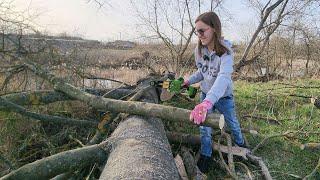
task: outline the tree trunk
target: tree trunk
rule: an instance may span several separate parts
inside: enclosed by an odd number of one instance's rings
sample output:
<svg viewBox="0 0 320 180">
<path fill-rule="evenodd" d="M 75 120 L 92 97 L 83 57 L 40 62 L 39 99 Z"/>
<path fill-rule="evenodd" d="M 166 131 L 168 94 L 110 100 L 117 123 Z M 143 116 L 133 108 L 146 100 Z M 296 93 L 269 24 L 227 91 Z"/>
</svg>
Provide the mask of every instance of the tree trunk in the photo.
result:
<svg viewBox="0 0 320 180">
<path fill-rule="evenodd" d="M 166 137 L 163 125 L 160 119 L 154 118 L 143 118 L 139 116 L 130 116 L 119 124 L 118 128 L 116 129 L 108 140 L 113 142 L 112 150 L 110 154 L 105 167 L 99 179 L 179 179 L 178 169 L 176 167 L 169 143 Z"/>
</svg>

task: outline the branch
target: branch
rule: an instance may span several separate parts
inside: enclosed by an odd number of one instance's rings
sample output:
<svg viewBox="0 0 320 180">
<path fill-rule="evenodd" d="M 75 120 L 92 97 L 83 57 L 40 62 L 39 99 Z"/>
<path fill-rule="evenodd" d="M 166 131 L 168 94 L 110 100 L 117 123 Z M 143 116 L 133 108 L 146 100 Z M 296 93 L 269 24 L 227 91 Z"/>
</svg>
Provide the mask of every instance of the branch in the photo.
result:
<svg viewBox="0 0 320 180">
<path fill-rule="evenodd" d="M 20 105 L 41 105 L 53 103 L 59 101 L 77 100 L 75 99 L 70 97 L 60 92 L 49 90 L 39 90 L 41 91 L 20 92 L 8 94 L 1 96 L 0 97 L 4 98 L 13 103 Z M 84 89 L 85 92 L 99 96 L 105 95 L 105 97 L 115 99 L 119 99 L 132 93 L 133 90 L 129 89 L 117 89 L 113 90 L 107 89 Z M 0 110 L 5 110 L 3 106 L 1 104 L 0 106 Z M 107 94 L 105 93 L 108 92 Z"/>
<path fill-rule="evenodd" d="M 300 149 L 304 150 L 305 149 L 317 150 L 316 149 L 320 150 L 320 143 L 304 143 L 306 144 L 302 144 L 300 147 Z"/>
<path fill-rule="evenodd" d="M 240 60 L 236 65 L 235 63 L 235 71 L 238 72 L 242 67 L 246 65 L 245 62 L 249 53 L 250 50 L 259 33 L 260 33 L 263 28 L 263 26 L 270 14 L 275 8 L 281 4 L 284 0 L 278 0 L 278 1 L 274 3 L 274 4 L 267 8 L 265 6 L 263 10 L 266 8 L 265 12 L 262 11 L 261 14 L 263 14 L 263 15 L 259 24 L 256 30 L 251 38 L 249 43 L 245 49 L 245 50 Z M 270 2 L 269 0 L 268 4 Z"/>
<path fill-rule="evenodd" d="M 268 140 L 276 137 L 287 136 L 288 134 L 297 133 L 297 131 L 285 131 L 287 132 L 273 135 L 266 137 L 257 145 L 256 146 L 256 147 L 252 149 L 252 154 L 254 154 L 256 150 L 263 146 Z"/>
<path fill-rule="evenodd" d="M 316 174 L 314 173 L 318 173 L 317 172 L 320 168 L 320 159 L 319 157 L 318 163 L 312 172 L 308 175 L 303 178 L 303 180 L 306 180 L 310 178 L 314 175 Z"/>
<path fill-rule="evenodd" d="M 15 169 L 16 168 L 8 159 L 4 157 L 3 153 L 1 151 L 0 157 L 0 161 L 1 161 L 7 165 L 10 169 L 11 170 Z"/>
<path fill-rule="evenodd" d="M 224 159 L 221 151 L 220 150 L 220 146 L 221 146 L 220 142 L 222 138 L 222 135 L 221 135 L 218 141 L 218 146 L 219 148 L 218 153 L 221 160 L 223 166 L 221 167 L 225 168 L 225 169 L 228 173 L 233 179 L 238 179 L 237 176 L 231 168 L 230 170 L 230 168 L 226 163 Z"/>
<path fill-rule="evenodd" d="M 193 156 L 190 152 L 186 147 L 182 146 L 181 151 L 182 154 L 181 154 L 183 161 L 184 164 L 188 175 L 189 179 L 196 179 L 198 180 L 207 179 L 205 175 L 200 171 L 196 164 L 196 162 Z"/>
<path fill-rule="evenodd" d="M 75 99 L 85 102 L 89 105 L 98 109 L 110 111 L 117 113 L 123 112 L 123 113 L 140 115 L 150 117 L 155 117 L 163 119 L 168 119 L 177 121 L 190 122 L 189 119 L 190 110 L 157 104 L 142 102 L 137 102 L 116 100 L 105 98 L 100 97 L 89 94 L 69 84 L 65 83 L 62 79 L 58 78 L 53 75 L 46 72 L 32 64 L 31 62 L 25 63 L 31 71 L 43 78 L 49 81 L 53 85 L 55 90 L 62 92 Z M 204 124 L 205 125 L 215 128 L 219 128 L 219 123 L 220 115 L 216 114 L 210 114 L 207 118 Z"/>
<path fill-rule="evenodd" d="M 168 136 L 169 141 L 177 143 L 181 143 L 195 146 L 196 145 L 200 145 L 200 136 L 198 135 L 193 135 L 180 133 L 170 132 L 166 132 L 167 138 Z M 217 151 L 219 150 L 224 153 L 229 154 L 227 153 L 232 153 L 232 154 L 237 156 L 242 157 L 247 160 L 246 155 L 248 152 L 249 154 L 249 150 L 245 148 L 239 147 L 231 147 L 230 151 L 229 151 L 227 146 L 221 145 L 219 147 L 218 143 L 214 142 L 212 144 L 213 150 Z"/>
<path fill-rule="evenodd" d="M 245 115 L 241 117 L 244 118 L 251 118 L 265 120 L 269 122 L 270 123 L 281 125 L 282 123 L 276 119 L 271 119 L 273 118 L 259 116 L 249 115 Z"/>
<path fill-rule="evenodd" d="M 79 120 L 61 117 L 57 116 L 53 116 L 35 113 L 29 111 L 23 107 L 15 104 L 9 101 L 4 98 L 0 97 L 0 104 L 4 106 L 4 108 L 9 110 L 20 114 L 26 116 L 30 117 L 34 119 L 40 120 L 44 122 L 49 122 L 74 125 L 80 126 L 79 125 L 92 127 L 96 127 L 98 123 L 96 122 L 84 120 Z"/>
<path fill-rule="evenodd" d="M 85 165 L 93 163 L 100 163 L 104 162 L 107 158 L 107 154 L 109 153 L 108 147 L 107 148 L 104 146 L 108 146 L 108 142 L 103 143 L 98 145 L 94 145 L 73 150 L 67 151 L 53 155 L 25 165 L 16 170 L 1 178 L 2 180 L 21 179 L 48 179 L 53 177 L 64 172 L 69 171 L 75 170 L 85 166 Z"/>
<path fill-rule="evenodd" d="M 264 177 L 264 179 L 268 180 L 272 180 L 273 179 L 267 167 L 263 161 L 262 162 L 262 158 L 255 156 L 249 153 L 248 152 L 247 157 L 251 162 L 252 162 L 257 165 L 261 168 L 261 172 Z"/>
</svg>

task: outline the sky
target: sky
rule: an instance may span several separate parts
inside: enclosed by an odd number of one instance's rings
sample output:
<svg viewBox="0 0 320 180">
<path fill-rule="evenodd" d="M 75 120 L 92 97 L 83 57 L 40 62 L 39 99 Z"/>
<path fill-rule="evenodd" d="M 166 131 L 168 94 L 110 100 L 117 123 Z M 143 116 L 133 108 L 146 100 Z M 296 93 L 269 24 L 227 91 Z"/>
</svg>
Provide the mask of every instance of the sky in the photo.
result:
<svg viewBox="0 0 320 180">
<path fill-rule="evenodd" d="M 138 40 L 141 34 L 141 29 L 137 28 L 137 18 L 133 7 L 129 0 L 104 0 L 104 2 L 109 2 L 100 8 L 98 4 L 88 0 L 14 0 L 13 4 L 17 10 L 23 11 L 36 17 L 32 21 L 38 30 L 52 34 L 65 33 L 82 37 L 86 39 L 92 39 L 102 41 L 127 40 Z M 222 21 L 224 34 L 226 38 L 232 41 L 236 41 L 243 40 L 245 34 L 254 29 L 254 13 L 248 10 L 247 6 L 243 0 L 226 0 L 224 6 L 228 11 L 232 19 L 227 22 Z M 137 0 L 134 2 L 138 3 L 141 1 Z"/>
</svg>

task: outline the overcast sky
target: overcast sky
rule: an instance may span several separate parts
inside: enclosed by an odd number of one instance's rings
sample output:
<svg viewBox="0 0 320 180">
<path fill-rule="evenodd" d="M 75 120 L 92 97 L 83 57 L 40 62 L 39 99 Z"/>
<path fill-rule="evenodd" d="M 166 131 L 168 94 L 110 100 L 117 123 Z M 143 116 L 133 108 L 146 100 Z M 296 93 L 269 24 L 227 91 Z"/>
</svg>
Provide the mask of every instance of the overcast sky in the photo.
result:
<svg viewBox="0 0 320 180">
<path fill-rule="evenodd" d="M 69 34 L 80 36 L 87 39 L 93 39 L 103 41 L 111 41 L 119 39 L 126 40 L 136 40 L 140 34 L 136 27 L 137 22 L 137 18 L 134 14 L 134 10 L 129 0 L 108 0 L 109 4 L 105 4 L 103 8 L 99 8 L 97 4 L 92 1 L 88 4 L 88 0 L 15 0 L 14 4 L 18 10 L 22 10 L 26 11 L 30 14 L 39 14 L 33 21 L 36 23 L 39 30 L 47 32 L 51 34 L 56 34 L 65 32 Z M 229 12 L 233 18 L 232 22 L 226 23 L 222 22 L 224 34 L 226 38 L 235 41 L 241 40 L 249 28 L 254 29 L 253 20 L 253 13 L 249 11 L 243 0 L 226 0 L 224 6 Z M 134 2 L 139 2 L 138 0 Z"/>
</svg>

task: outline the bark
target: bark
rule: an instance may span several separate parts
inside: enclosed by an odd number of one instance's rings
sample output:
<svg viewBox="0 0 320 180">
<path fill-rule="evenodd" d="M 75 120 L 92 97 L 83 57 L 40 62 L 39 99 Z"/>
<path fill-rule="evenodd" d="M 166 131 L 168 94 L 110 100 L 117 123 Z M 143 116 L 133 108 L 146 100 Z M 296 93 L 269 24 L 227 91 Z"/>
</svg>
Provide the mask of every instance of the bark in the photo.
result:
<svg viewBox="0 0 320 180">
<path fill-rule="evenodd" d="M 150 118 L 146 119 L 139 116 L 129 116 L 127 119 L 120 123 L 117 129 L 116 129 L 108 140 L 114 142 L 106 165 L 101 175 L 100 179 L 179 179 L 179 175 L 178 170 L 175 164 L 169 143 L 165 135 L 164 127 L 160 119 L 154 118 Z"/>
<path fill-rule="evenodd" d="M 58 91 L 62 92 L 73 98 L 87 103 L 93 107 L 100 110 L 111 111 L 117 113 L 123 112 L 123 113 L 140 115 L 150 117 L 154 117 L 164 119 L 169 119 L 175 121 L 179 121 L 190 122 L 189 119 L 190 110 L 179 108 L 166 106 L 162 105 L 143 102 L 137 102 L 116 100 L 112 99 L 95 96 L 85 92 L 78 88 L 66 83 L 61 79 L 54 76 L 31 64 L 26 64 L 28 68 L 38 75 L 46 79 L 54 85 L 54 89 Z M 210 114 L 203 125 L 210 126 L 214 128 L 219 128 L 219 123 L 220 115 L 216 114 Z"/>
<path fill-rule="evenodd" d="M 7 180 L 14 179 L 12 180 L 21 179 L 48 179 L 53 177 L 64 172 L 78 169 L 88 164 L 93 163 L 100 163 L 106 160 L 107 156 L 107 152 L 105 147 L 107 143 L 106 141 L 105 144 L 95 145 L 68 151 L 57 154 L 34 162 L 23 166 L 16 170 L 1 178 L 1 180 Z"/>
</svg>

